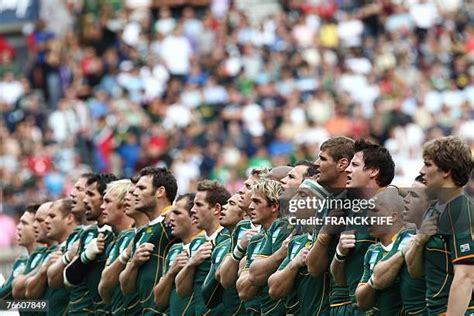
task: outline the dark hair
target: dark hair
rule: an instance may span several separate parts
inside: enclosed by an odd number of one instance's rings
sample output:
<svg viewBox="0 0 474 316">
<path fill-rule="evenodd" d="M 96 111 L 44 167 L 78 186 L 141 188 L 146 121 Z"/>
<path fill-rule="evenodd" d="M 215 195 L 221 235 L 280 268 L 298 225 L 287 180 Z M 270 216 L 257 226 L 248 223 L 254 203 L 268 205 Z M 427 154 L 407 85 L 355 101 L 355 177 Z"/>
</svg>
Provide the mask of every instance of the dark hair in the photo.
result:
<svg viewBox="0 0 474 316">
<path fill-rule="evenodd" d="M 320 151 L 327 151 L 328 155 L 336 162 L 343 158 L 345 158 L 350 161 L 357 150 L 355 150 L 354 145 L 355 144 L 353 139 L 346 137 L 333 137 L 323 142 L 320 147 Z"/>
<path fill-rule="evenodd" d="M 147 176 L 152 176 L 152 185 L 155 190 L 162 186 L 165 188 L 167 198 L 170 203 L 174 202 L 177 192 L 177 182 L 175 176 L 166 168 L 145 167 L 139 173 L 140 177 Z"/>
<path fill-rule="evenodd" d="M 82 174 L 81 174 L 79 178 L 86 178 L 84 179 L 88 180 L 94 177 L 96 175 L 93 173 L 84 173 Z"/>
<path fill-rule="evenodd" d="M 188 193 L 180 195 L 176 198 L 176 202 L 186 199 L 186 203 L 185 208 L 189 213 L 192 208 L 194 204 L 194 200 L 196 193 L 192 192 L 190 193 Z"/>
<path fill-rule="evenodd" d="M 41 205 L 40 203 L 34 203 L 27 205 L 25 209 L 25 212 L 28 212 L 32 214 L 36 214 L 37 211 Z"/>
<path fill-rule="evenodd" d="M 207 192 L 205 201 L 212 207 L 218 203 L 222 206 L 226 204 L 231 195 L 226 188 L 216 181 L 206 180 L 202 180 L 204 181 L 199 182 L 197 186 L 197 192 Z"/>
<path fill-rule="evenodd" d="M 388 150 L 384 147 L 380 145 L 372 143 L 366 140 L 362 139 L 355 142 L 354 147 L 354 153 L 363 152 L 364 170 L 369 169 L 375 169 L 379 171 L 378 175 L 376 179 L 377 184 L 381 187 L 385 187 L 389 185 L 392 181 L 394 177 L 395 169 L 395 165 L 391 156 Z"/>
<path fill-rule="evenodd" d="M 134 185 L 138 183 L 136 182 L 138 182 L 140 177 L 139 175 L 134 175 L 136 176 L 132 176 L 130 179 L 130 180 Z"/>
<path fill-rule="evenodd" d="M 107 184 L 113 181 L 117 180 L 117 178 L 114 174 L 108 173 L 98 173 L 100 174 L 95 174 L 91 177 L 87 179 L 86 185 L 88 186 L 97 183 L 97 189 L 100 195 L 103 197 L 105 193 L 106 187 L 107 189 Z"/>
<path fill-rule="evenodd" d="M 306 166 L 308 167 L 304 174 L 303 173 L 303 178 L 311 177 L 317 174 L 318 170 L 314 164 L 311 161 L 307 160 L 300 160 L 295 163 L 295 167 L 298 166 Z"/>
</svg>

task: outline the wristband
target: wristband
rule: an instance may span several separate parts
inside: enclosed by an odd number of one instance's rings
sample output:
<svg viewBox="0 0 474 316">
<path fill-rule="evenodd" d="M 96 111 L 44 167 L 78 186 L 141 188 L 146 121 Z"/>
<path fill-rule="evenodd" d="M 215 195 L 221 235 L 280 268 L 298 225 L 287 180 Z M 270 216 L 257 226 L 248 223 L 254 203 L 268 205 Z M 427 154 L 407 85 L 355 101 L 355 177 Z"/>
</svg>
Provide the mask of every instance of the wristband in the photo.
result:
<svg viewBox="0 0 474 316">
<path fill-rule="evenodd" d="M 68 265 L 71 261 L 71 259 L 69 257 L 67 252 L 63 254 L 62 258 L 62 262 L 66 265 Z"/>
<path fill-rule="evenodd" d="M 237 245 L 234 250 L 232 254 L 232 259 L 233 257 L 236 261 L 240 261 L 245 255 L 245 252 L 241 250 L 241 248 Z"/>
<path fill-rule="evenodd" d="M 374 289 L 375 289 L 374 281 L 373 279 L 374 275 L 373 275 L 369 278 L 368 282 L 369 286 Z"/>
<path fill-rule="evenodd" d="M 345 262 L 345 256 L 342 256 L 337 253 L 335 255 L 335 259 L 336 261 L 341 263 L 344 262 Z"/>
<path fill-rule="evenodd" d="M 344 259 L 348 256 L 347 255 L 343 255 L 339 250 L 337 246 L 336 249 L 336 257 L 338 257 L 342 260 L 346 260 Z"/>
</svg>

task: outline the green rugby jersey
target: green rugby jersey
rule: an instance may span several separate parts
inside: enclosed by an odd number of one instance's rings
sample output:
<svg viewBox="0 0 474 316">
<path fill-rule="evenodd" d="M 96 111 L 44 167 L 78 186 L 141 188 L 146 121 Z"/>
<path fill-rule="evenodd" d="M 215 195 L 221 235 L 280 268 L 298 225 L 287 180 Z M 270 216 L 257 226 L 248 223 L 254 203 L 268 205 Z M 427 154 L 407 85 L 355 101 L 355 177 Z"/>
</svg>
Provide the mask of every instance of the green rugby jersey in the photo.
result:
<svg viewBox="0 0 474 316">
<path fill-rule="evenodd" d="M 165 222 L 165 216 L 161 215 L 148 224 L 138 230 L 133 242 L 132 249 L 132 255 L 141 244 L 148 243 L 154 244 L 155 246 L 150 259 L 139 268 L 137 279 L 136 281 L 140 305 L 143 315 L 157 315 L 161 314 L 157 309 L 154 303 L 154 299 L 153 290 L 156 285 L 163 274 L 166 257 L 172 245 L 179 241 L 172 234 L 171 229 Z"/>
<path fill-rule="evenodd" d="M 213 249 L 211 260 L 211 267 L 202 287 L 202 293 L 207 306 L 213 308 L 221 304 L 224 315 L 246 315 L 243 304 L 240 300 L 237 291 L 235 287 L 228 289 L 224 289 L 220 283 L 215 279 L 215 274 L 223 260 L 229 252 L 231 246 L 231 242 L 230 238 L 227 238 Z"/>
<path fill-rule="evenodd" d="M 454 275 L 454 264 L 474 264 L 474 213 L 473 202 L 469 197 L 464 194 L 460 194 L 444 205 L 433 205 L 426 212 L 425 217 L 431 217 L 435 213 L 439 213 L 439 234 L 432 236 L 425 246 L 424 257 L 424 267 L 427 291 L 426 292 L 427 309 L 430 314 L 440 314 L 446 312 L 450 288 Z M 469 313 L 474 312 L 474 298 L 472 295 L 469 305 Z"/>
<path fill-rule="evenodd" d="M 248 271 L 249 267 L 256 257 L 264 243 L 265 239 L 265 233 L 262 228 L 261 231 L 250 239 L 246 252 L 246 259 L 245 266 L 242 271 Z M 244 306 L 248 315 L 261 315 L 261 288 L 256 296 L 248 301 L 244 302 Z"/>
<path fill-rule="evenodd" d="M 348 286 L 341 286 L 337 284 L 330 273 L 330 287 L 329 300 L 330 308 L 335 310 L 344 310 L 346 309 L 341 307 L 352 303 L 349 296 Z M 335 254 L 337 245 L 339 240 L 335 235 L 332 239 L 328 248 L 328 254 L 329 261 L 330 263 Z"/>
<path fill-rule="evenodd" d="M 243 237 L 246 231 L 250 229 L 255 227 L 251 222 L 249 219 L 243 219 L 237 224 L 232 233 L 231 238 L 231 250 L 232 252 L 235 248 L 237 244 Z"/>
<path fill-rule="evenodd" d="M 28 261 L 28 256 L 24 255 L 22 255 L 13 263 L 12 270 L 9 277 L 8 278 L 5 282 L 0 288 L 0 300 L 4 300 L 13 299 L 12 294 L 12 284 L 14 280 L 18 275 L 23 274 L 24 271 L 26 267 L 26 265 Z"/>
<path fill-rule="evenodd" d="M 109 250 L 108 257 L 106 263 L 106 267 L 109 266 L 115 262 L 122 252 L 124 252 L 129 245 L 133 239 L 135 235 L 135 228 L 132 228 L 121 231 L 116 240 Z M 118 283 L 112 295 L 112 298 L 110 306 L 110 310 L 113 315 L 125 315 L 125 308 L 133 305 L 134 302 L 138 302 L 138 298 L 135 294 L 127 295 L 123 295 L 123 294 Z M 138 311 L 128 311 L 132 314 Z"/>
<path fill-rule="evenodd" d="M 402 308 L 400 292 L 400 284 L 398 280 L 388 288 L 381 290 L 376 290 L 376 302 L 374 308 L 374 314 L 383 316 L 400 315 Z M 368 282 L 373 273 L 373 270 L 376 264 L 384 258 L 388 253 L 388 252 L 394 248 L 398 248 L 398 243 L 403 239 L 398 239 L 396 234 L 393 239 L 394 240 L 392 244 L 386 247 L 379 243 L 371 245 L 367 251 L 364 260 L 364 272 L 359 284 L 364 284 Z"/>
<path fill-rule="evenodd" d="M 107 313 L 108 307 L 104 306 L 98 292 L 98 285 L 100 281 L 102 271 L 105 265 L 105 262 L 107 258 L 108 249 L 111 245 L 115 237 L 115 235 L 110 226 L 104 225 L 99 228 L 96 224 L 83 227 L 82 233 L 80 233 L 78 254 L 83 257 L 88 244 L 101 233 L 105 236 L 105 240 L 106 248 L 102 254 L 100 254 L 95 258 L 94 263 L 80 284 L 79 284 L 70 288 L 70 299 L 68 309 L 68 315 L 77 315 L 92 314 L 96 312 L 96 310 L 100 313 Z"/>
<path fill-rule="evenodd" d="M 211 266 L 211 257 L 205 260 L 197 267 L 194 275 L 193 286 L 195 309 L 195 315 L 218 315 L 222 314 L 223 310 L 223 306 L 219 305 L 211 309 L 207 309 L 202 292 L 203 284 L 210 270 Z M 230 232 L 225 228 L 221 228 L 212 235 L 214 236 L 205 236 L 206 239 L 205 242 L 210 241 L 214 247 L 220 246 L 224 241 L 230 238 Z M 194 248 L 192 242 L 191 244 L 191 248 Z M 195 251 L 191 250 L 191 255 Z"/>
<path fill-rule="evenodd" d="M 346 227 L 346 230 L 355 230 L 356 243 L 354 248 L 349 252 L 345 260 L 344 271 L 346 279 L 349 296 L 353 305 L 356 306 L 356 301 L 355 292 L 364 272 L 364 258 L 367 252 L 368 248 L 376 242 L 376 239 L 369 235 L 366 226 L 356 225 Z M 351 216 L 358 216 L 365 217 L 367 213 L 367 209 L 358 213 L 353 212 Z"/>
<path fill-rule="evenodd" d="M 195 293 L 193 292 L 191 296 L 186 298 L 180 297 L 176 292 L 176 286 L 174 283 L 169 298 L 169 307 L 165 314 L 172 316 L 178 316 L 182 315 L 187 316 L 191 316 L 195 314 Z M 196 252 L 202 244 L 206 242 L 205 236 L 202 234 L 200 234 L 192 240 L 190 244 L 184 245 L 182 243 L 174 244 L 171 248 L 166 258 L 165 274 L 168 272 L 176 257 L 178 255 L 184 250 L 189 254 Z"/>
<path fill-rule="evenodd" d="M 328 298 L 329 294 L 329 277 L 327 273 L 325 273 L 321 276 L 316 278 L 310 276 L 305 266 L 299 269 L 292 292 L 296 295 L 294 298 L 290 296 L 288 300 L 292 302 L 286 306 L 293 305 L 298 302 L 298 308 L 292 312 L 296 315 L 310 316 L 308 315 L 322 315 L 328 311 L 329 307 L 329 302 Z M 283 270 L 297 255 L 303 248 L 310 248 L 313 242 L 312 234 L 304 234 L 294 237 L 291 241 L 288 247 L 288 251 L 287 256 L 281 264 L 278 270 Z"/>
<path fill-rule="evenodd" d="M 425 278 L 412 278 L 409 273 L 406 264 L 403 264 L 399 274 L 400 288 L 400 292 L 404 315 L 423 315 L 427 313 L 426 308 L 425 296 L 426 290 Z M 406 228 L 399 233 L 393 247 L 381 261 L 387 260 L 395 255 L 399 255 L 399 250 L 406 245 L 411 238 L 416 234 L 416 228 Z"/>
<path fill-rule="evenodd" d="M 276 219 L 265 233 L 263 244 L 256 257 L 266 257 L 270 256 L 277 251 L 285 240 L 291 233 L 294 229 L 294 226 L 290 224 L 286 219 Z M 276 301 L 272 300 L 268 293 L 269 289 L 268 284 L 262 287 L 261 310 L 262 314 L 267 315 L 284 315 L 286 312 L 286 305 L 285 307 L 286 300 L 282 299 Z"/>
</svg>

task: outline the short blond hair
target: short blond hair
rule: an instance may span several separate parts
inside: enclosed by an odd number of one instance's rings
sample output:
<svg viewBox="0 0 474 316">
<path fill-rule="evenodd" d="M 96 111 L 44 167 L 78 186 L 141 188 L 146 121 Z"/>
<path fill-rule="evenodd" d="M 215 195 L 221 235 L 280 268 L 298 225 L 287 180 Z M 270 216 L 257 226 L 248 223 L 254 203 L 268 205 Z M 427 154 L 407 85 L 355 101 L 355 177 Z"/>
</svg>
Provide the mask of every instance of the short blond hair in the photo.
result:
<svg viewBox="0 0 474 316">
<path fill-rule="evenodd" d="M 263 195 L 266 199 L 269 204 L 279 204 L 279 200 L 281 195 L 283 191 L 283 185 L 278 181 L 272 180 L 267 178 L 263 178 L 255 182 L 252 188 L 252 193 L 259 193 Z"/>
<path fill-rule="evenodd" d="M 132 185 L 132 183 L 130 179 L 120 179 L 122 180 L 118 180 L 108 183 L 106 189 L 105 194 L 116 194 L 119 204 L 123 204 L 126 195 Z"/>
</svg>

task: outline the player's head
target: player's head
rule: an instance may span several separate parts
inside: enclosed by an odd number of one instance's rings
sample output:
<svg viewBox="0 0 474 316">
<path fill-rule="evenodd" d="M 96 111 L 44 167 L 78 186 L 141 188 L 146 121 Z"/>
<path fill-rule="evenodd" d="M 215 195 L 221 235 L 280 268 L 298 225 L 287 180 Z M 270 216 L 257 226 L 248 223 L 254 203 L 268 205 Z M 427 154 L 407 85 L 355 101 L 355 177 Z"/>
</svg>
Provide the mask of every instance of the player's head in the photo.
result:
<svg viewBox="0 0 474 316">
<path fill-rule="evenodd" d="M 158 204 L 165 206 L 172 204 L 177 194 L 177 182 L 175 177 L 167 168 L 162 168 L 146 167 L 139 172 L 139 179 L 135 187 L 134 195 L 135 197 L 135 209 L 140 212 L 149 213 L 154 211 Z"/>
<path fill-rule="evenodd" d="M 220 184 L 216 181 L 204 180 L 197 184 L 197 192 L 194 201 L 194 205 L 191 211 L 192 217 L 197 226 L 197 228 L 205 230 L 211 228 L 214 223 L 218 220 L 222 207 L 227 201 L 231 194 Z"/>
<path fill-rule="evenodd" d="M 245 215 L 245 213 L 238 205 L 239 198 L 239 194 L 234 194 L 228 199 L 226 204 L 223 205 L 219 220 L 221 226 L 225 227 L 229 229 L 233 229 L 239 221 L 243 219 Z"/>
<path fill-rule="evenodd" d="M 374 237 L 381 238 L 389 234 L 394 234 L 399 230 L 400 226 L 403 222 L 403 216 L 404 204 L 403 199 L 400 195 L 397 188 L 393 186 L 388 186 L 382 191 L 378 193 L 374 196 L 374 208 L 369 208 L 367 214 L 368 218 L 372 221 L 368 229 L 369 234 Z M 386 219 L 390 218 L 390 222 Z"/>
<path fill-rule="evenodd" d="M 123 223 L 126 215 L 125 212 L 125 199 L 128 192 L 132 184 L 129 179 L 121 179 L 108 183 L 107 186 L 101 207 L 102 213 L 102 219 L 103 223 L 116 227 Z"/>
<path fill-rule="evenodd" d="M 264 168 L 256 168 L 251 171 L 249 176 L 244 183 L 242 187 L 238 190 L 239 198 L 239 204 L 238 202 L 239 207 L 247 213 L 247 215 L 250 215 L 249 210 L 249 206 L 251 202 L 251 190 L 254 183 L 258 180 L 264 177 L 268 174 L 268 169 Z"/>
<path fill-rule="evenodd" d="M 33 224 L 33 226 L 35 233 L 36 242 L 41 243 L 48 243 L 52 240 L 47 236 L 48 228 L 46 223 L 46 219 L 50 208 L 53 203 L 51 202 L 46 202 L 42 204 L 41 204 L 39 208 L 37 210 L 35 214 L 35 218 Z"/>
<path fill-rule="evenodd" d="M 394 177 L 395 166 L 391 156 L 387 149 L 377 144 L 371 143 L 365 140 L 357 140 L 354 145 L 354 155 L 349 165 L 346 169 L 347 175 L 347 183 L 346 187 L 351 188 L 370 188 L 385 187 L 390 184 Z"/>
<path fill-rule="evenodd" d="M 135 190 L 136 183 L 137 183 L 139 178 L 138 177 L 134 177 L 132 178 L 131 179 L 131 183 L 129 188 L 125 197 L 124 203 L 125 213 L 126 215 L 134 220 L 135 224 L 136 227 L 141 226 L 147 223 L 149 220 L 145 213 L 136 210 L 135 206 L 135 202 L 136 198 L 134 194 Z"/>
<path fill-rule="evenodd" d="M 287 176 L 280 180 L 284 190 L 290 189 L 291 188 L 296 189 L 302 182 L 306 175 L 309 168 L 313 165 L 310 161 L 302 160 L 303 161 L 298 161 L 293 168 L 289 171 Z"/>
<path fill-rule="evenodd" d="M 420 175 L 415 178 L 415 180 L 404 198 L 404 220 L 409 223 L 415 223 L 418 227 L 421 223 L 422 219 L 424 213 L 429 206 L 430 205 L 430 201 L 427 194 L 425 184 L 423 183 L 423 179 L 421 175 Z"/>
<path fill-rule="evenodd" d="M 98 221 L 99 224 L 102 224 L 101 210 L 101 206 L 105 193 L 107 186 L 107 184 L 117 179 L 114 174 L 104 173 L 100 173 L 94 175 L 86 181 L 86 191 L 84 201 L 85 206 L 86 210 L 85 215 L 87 220 L 92 221 Z"/>
<path fill-rule="evenodd" d="M 295 195 L 290 199 L 288 210 L 285 210 L 285 214 L 281 214 L 281 217 L 293 217 L 297 219 L 308 219 L 316 215 L 317 209 L 310 203 L 299 203 L 299 201 L 311 200 L 315 199 L 324 200 L 329 194 L 319 183 L 316 179 L 306 178 L 298 188 Z M 306 227 L 305 231 L 310 231 L 310 227 Z"/>
<path fill-rule="evenodd" d="M 183 240 L 188 239 L 191 235 L 196 229 L 196 225 L 192 221 L 191 214 L 191 210 L 194 204 L 195 193 L 189 193 L 182 195 L 178 196 L 175 203 L 173 209 L 169 213 L 169 220 L 172 232 L 174 236 Z"/>
<path fill-rule="evenodd" d="M 17 226 L 17 230 L 18 244 L 24 247 L 29 247 L 36 242 L 35 233 L 33 226 L 34 221 L 36 212 L 40 205 L 41 204 L 31 204 L 26 207 L 24 212 L 20 218 L 19 222 Z"/>
<path fill-rule="evenodd" d="M 291 170 L 293 168 L 289 166 L 277 166 L 273 168 L 272 168 L 265 177 L 266 178 L 271 179 L 276 181 L 280 181 L 286 177 Z"/>
<path fill-rule="evenodd" d="M 60 243 L 64 241 L 75 226 L 77 226 L 81 221 L 72 213 L 72 199 L 68 198 L 65 198 L 54 201 L 49 209 L 46 217 L 45 222 L 47 229 L 47 237 L 51 240 L 56 241 Z"/>
<path fill-rule="evenodd" d="M 334 137 L 322 143 L 320 147 L 318 158 L 315 162 L 315 164 L 319 171 L 319 175 L 316 177 L 318 182 L 322 185 L 326 187 L 332 188 L 337 186 L 342 176 L 345 180 L 347 176 L 345 171 L 354 155 L 354 140 L 347 137 Z"/>
<path fill-rule="evenodd" d="M 93 177 L 95 175 L 91 173 L 83 173 L 79 178 L 74 185 L 72 192 L 70 193 L 70 197 L 72 200 L 72 211 L 77 217 L 82 219 L 84 215 L 85 211 L 84 199 L 85 197 L 86 183 L 88 179 Z"/>
<path fill-rule="evenodd" d="M 272 222 L 279 217 L 279 213 L 280 209 L 279 200 L 283 190 L 281 183 L 273 180 L 265 179 L 261 179 L 254 183 L 252 188 L 251 203 L 249 208 L 251 213 L 251 220 L 253 224 L 260 224 L 266 229 L 268 229 Z"/>
<path fill-rule="evenodd" d="M 419 171 L 428 190 L 445 187 L 463 187 L 468 183 L 470 175 L 472 171 L 473 164 L 471 151 L 468 145 L 458 137 L 451 136 L 434 139 L 428 142 L 424 145 L 423 151 L 424 167 Z"/>
</svg>

